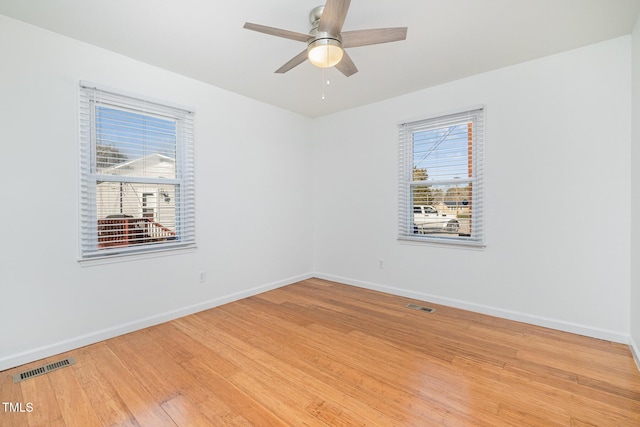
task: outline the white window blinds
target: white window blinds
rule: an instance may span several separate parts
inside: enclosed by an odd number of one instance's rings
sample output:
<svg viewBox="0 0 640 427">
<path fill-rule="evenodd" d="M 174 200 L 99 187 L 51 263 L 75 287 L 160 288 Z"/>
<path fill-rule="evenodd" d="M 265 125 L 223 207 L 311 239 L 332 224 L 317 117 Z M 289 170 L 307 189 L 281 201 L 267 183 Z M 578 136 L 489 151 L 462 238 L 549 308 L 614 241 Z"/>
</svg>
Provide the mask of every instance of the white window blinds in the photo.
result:
<svg viewBox="0 0 640 427">
<path fill-rule="evenodd" d="M 84 259 L 168 249 L 195 245 L 195 205 L 194 182 L 193 111 L 102 89 L 86 83 L 80 83 L 80 159 L 81 167 L 80 220 L 80 258 Z"/>
<path fill-rule="evenodd" d="M 406 240 L 441 242 L 484 245 L 483 176 L 483 148 L 484 130 L 483 109 L 479 107 L 468 111 L 401 124 L 399 130 L 399 239 Z"/>
</svg>

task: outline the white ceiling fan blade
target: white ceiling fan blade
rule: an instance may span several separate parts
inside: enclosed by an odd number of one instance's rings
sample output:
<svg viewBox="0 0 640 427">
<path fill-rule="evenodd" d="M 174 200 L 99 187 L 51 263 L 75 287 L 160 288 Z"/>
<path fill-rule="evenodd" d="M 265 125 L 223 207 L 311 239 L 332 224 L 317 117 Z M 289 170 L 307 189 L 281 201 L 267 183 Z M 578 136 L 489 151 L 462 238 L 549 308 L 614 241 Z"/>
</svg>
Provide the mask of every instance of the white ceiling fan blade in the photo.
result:
<svg viewBox="0 0 640 427">
<path fill-rule="evenodd" d="M 350 56 L 345 51 L 341 60 L 335 67 L 343 74 L 348 77 L 358 72 L 358 70 Z"/>
<path fill-rule="evenodd" d="M 397 27 L 393 28 L 384 28 L 363 30 L 347 31 L 342 33 L 342 43 L 344 48 L 364 46 L 399 41 L 406 39 L 407 31 L 407 27 Z"/>
<path fill-rule="evenodd" d="M 307 58 L 308 56 L 306 48 L 305 50 L 301 52 L 282 66 L 277 70 L 276 69 L 275 73 L 281 73 L 279 74 L 285 73 L 298 65 L 299 65 L 304 62 Z"/>
<path fill-rule="evenodd" d="M 288 39 L 304 42 L 306 42 L 314 36 L 310 35 L 282 29 L 253 23 L 246 22 L 243 27 L 243 28 L 267 34 Z"/>
<path fill-rule="evenodd" d="M 327 0 L 321 17 L 319 22 L 318 31 L 325 32 L 335 35 L 340 34 L 350 5 L 350 0 Z"/>
</svg>

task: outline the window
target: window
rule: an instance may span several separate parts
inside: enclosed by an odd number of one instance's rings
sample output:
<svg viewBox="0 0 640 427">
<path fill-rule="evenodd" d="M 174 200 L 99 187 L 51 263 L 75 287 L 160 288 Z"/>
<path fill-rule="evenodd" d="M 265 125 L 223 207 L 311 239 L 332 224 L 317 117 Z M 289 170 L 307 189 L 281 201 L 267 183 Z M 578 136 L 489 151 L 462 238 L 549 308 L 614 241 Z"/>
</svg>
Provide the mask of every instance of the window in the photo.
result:
<svg viewBox="0 0 640 427">
<path fill-rule="evenodd" d="M 483 107 L 468 111 L 401 124 L 399 128 L 399 239 L 404 240 L 454 243 L 474 245 L 484 245 L 483 222 Z"/>
<path fill-rule="evenodd" d="M 195 242 L 194 163 L 193 142 L 193 113 L 186 110 L 100 88 L 81 82 L 80 97 L 80 170 L 81 174 L 80 211 L 80 259 L 88 259 L 193 246 Z"/>
</svg>

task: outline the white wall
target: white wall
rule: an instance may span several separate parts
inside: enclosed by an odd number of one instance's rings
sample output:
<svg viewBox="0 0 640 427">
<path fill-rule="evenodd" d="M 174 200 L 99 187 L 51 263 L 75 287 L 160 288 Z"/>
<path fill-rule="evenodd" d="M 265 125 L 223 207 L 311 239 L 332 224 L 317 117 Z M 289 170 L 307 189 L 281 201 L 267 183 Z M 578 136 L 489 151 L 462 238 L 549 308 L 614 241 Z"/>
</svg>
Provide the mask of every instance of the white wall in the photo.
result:
<svg viewBox="0 0 640 427">
<path fill-rule="evenodd" d="M 154 323 L 308 277 L 312 263 L 310 227 L 311 145 L 307 142 L 310 119 L 281 110 L 115 54 L 0 16 L 0 138 L 2 149 L 0 227 L 0 365 L 2 369 Z M 105 265 L 82 266 L 76 261 L 78 236 L 77 91 L 79 79 L 196 108 L 197 250 L 188 253 Z M 204 285 L 198 282 L 200 270 L 208 274 Z"/>
<path fill-rule="evenodd" d="M 633 83 L 632 99 L 632 111 L 633 117 L 631 151 L 631 157 L 630 161 L 632 166 L 631 189 L 631 261 L 631 307 L 630 311 L 631 315 L 630 321 L 631 325 L 631 344 L 636 357 L 636 362 L 640 369 L 640 261 L 640 216 L 640 16 L 634 28 L 632 43 L 633 51 L 632 79 Z"/>
<path fill-rule="evenodd" d="M 314 269 L 321 277 L 512 318 L 627 343 L 629 331 L 630 235 L 630 58 L 631 36 L 627 36 L 595 45 L 476 76 L 390 100 L 318 119 L 312 125 L 318 137 L 314 147 Z M 398 243 L 397 239 L 397 122 L 480 104 L 486 105 L 486 249 L 480 250 Z M 378 259 L 384 260 L 384 269 L 378 269 Z"/>
</svg>

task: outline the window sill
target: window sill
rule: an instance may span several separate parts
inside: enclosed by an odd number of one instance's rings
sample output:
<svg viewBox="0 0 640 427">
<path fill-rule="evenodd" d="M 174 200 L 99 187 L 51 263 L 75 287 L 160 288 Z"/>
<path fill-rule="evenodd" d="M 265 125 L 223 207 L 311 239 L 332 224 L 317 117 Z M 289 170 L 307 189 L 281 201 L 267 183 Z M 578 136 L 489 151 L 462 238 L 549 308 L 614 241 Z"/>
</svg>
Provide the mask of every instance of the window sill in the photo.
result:
<svg viewBox="0 0 640 427">
<path fill-rule="evenodd" d="M 170 256 L 186 254 L 194 252 L 197 248 L 195 244 L 187 246 L 181 247 L 161 248 L 149 250 L 143 252 L 125 253 L 114 253 L 91 257 L 91 258 L 78 259 L 78 263 L 83 267 L 88 267 L 98 265 L 103 265 L 126 262 Z"/>
<path fill-rule="evenodd" d="M 463 249 L 478 250 L 482 250 L 486 247 L 486 243 L 466 240 L 459 240 L 444 238 L 435 238 L 404 236 L 398 237 L 399 244 L 421 246 L 430 246 L 459 248 Z"/>
</svg>

